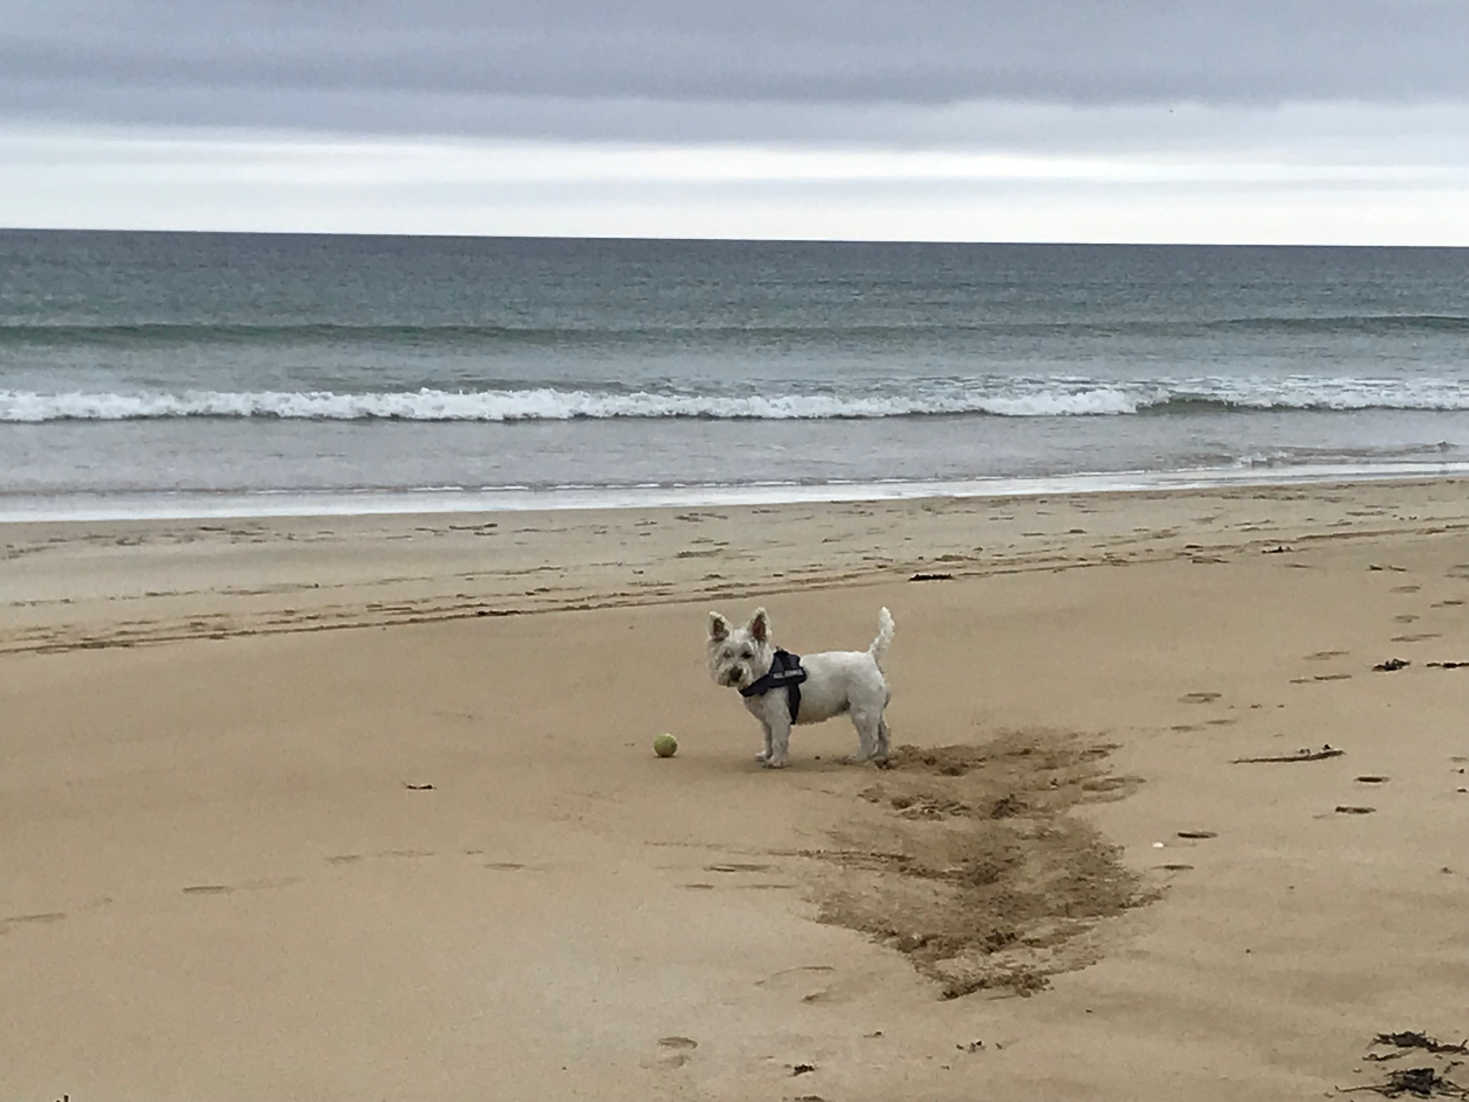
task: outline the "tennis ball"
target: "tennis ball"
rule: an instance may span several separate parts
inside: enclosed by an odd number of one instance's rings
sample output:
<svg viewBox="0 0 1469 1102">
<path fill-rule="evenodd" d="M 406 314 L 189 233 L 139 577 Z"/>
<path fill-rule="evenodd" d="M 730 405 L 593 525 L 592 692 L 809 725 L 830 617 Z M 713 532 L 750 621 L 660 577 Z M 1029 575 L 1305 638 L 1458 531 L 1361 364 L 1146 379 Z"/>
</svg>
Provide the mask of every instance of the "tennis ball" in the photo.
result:
<svg viewBox="0 0 1469 1102">
<path fill-rule="evenodd" d="M 657 736 L 653 741 L 654 752 L 660 757 L 671 757 L 677 752 L 678 746 L 676 738 L 670 733 L 666 732 Z"/>
</svg>

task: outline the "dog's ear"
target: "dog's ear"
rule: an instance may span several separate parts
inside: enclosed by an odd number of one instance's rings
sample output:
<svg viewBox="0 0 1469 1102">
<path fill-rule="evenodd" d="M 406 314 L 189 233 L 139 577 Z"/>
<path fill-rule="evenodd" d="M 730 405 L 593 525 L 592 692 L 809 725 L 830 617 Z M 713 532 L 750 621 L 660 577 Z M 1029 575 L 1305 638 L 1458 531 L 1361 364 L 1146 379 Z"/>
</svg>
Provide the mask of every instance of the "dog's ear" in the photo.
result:
<svg viewBox="0 0 1469 1102">
<path fill-rule="evenodd" d="M 721 641 L 728 637 L 730 629 L 727 620 L 717 612 L 710 612 L 709 617 L 709 637 L 711 641 Z"/>
<path fill-rule="evenodd" d="M 770 621 L 767 611 L 763 607 L 757 609 L 749 622 L 748 629 L 751 636 L 759 642 L 764 643 L 768 642 L 770 637 Z"/>
</svg>

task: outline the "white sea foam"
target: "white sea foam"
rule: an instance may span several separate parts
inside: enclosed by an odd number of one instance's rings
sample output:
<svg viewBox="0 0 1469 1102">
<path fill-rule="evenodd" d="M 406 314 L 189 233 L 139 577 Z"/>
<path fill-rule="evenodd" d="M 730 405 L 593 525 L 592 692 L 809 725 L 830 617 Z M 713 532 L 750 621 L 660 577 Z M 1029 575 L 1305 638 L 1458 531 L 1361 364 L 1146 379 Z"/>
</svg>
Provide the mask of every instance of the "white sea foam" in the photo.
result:
<svg viewBox="0 0 1469 1102">
<path fill-rule="evenodd" d="M 1209 410 L 1354 410 L 1358 409 L 1469 410 L 1469 383 L 1451 379 L 1401 380 L 1296 376 L 1270 379 L 1194 378 L 1140 380 L 1120 383 L 1077 379 L 1017 379 L 927 382 L 907 391 L 738 395 L 647 391 L 613 392 L 545 387 L 467 391 L 427 389 L 383 393 L 164 391 L 117 393 L 0 391 L 0 422 L 107 421 L 200 417 L 346 421 L 375 420 L 508 422 L 628 418 L 762 419 L 766 420 L 872 418 L 935 415 L 990 415 L 1010 417 L 1105 416 Z"/>
</svg>

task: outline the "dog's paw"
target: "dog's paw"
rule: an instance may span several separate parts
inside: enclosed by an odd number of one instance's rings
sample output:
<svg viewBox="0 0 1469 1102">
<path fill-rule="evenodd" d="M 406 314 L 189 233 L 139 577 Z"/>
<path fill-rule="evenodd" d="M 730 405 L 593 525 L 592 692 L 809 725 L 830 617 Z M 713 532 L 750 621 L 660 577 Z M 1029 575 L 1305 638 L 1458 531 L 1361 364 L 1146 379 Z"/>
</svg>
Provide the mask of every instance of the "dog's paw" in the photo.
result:
<svg viewBox="0 0 1469 1102">
<path fill-rule="evenodd" d="M 762 750 L 754 756 L 756 761 L 762 763 L 766 762 L 768 758 L 768 752 Z"/>
<path fill-rule="evenodd" d="M 763 768 L 772 769 L 778 769 L 785 768 L 788 763 L 786 758 L 762 757 L 760 763 Z"/>
</svg>

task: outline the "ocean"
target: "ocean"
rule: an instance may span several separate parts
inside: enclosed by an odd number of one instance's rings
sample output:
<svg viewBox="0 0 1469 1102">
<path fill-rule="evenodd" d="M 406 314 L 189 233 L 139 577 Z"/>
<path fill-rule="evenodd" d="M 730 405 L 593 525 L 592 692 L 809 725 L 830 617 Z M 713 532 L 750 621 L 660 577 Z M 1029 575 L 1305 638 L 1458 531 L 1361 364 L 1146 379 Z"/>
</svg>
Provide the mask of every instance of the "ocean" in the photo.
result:
<svg viewBox="0 0 1469 1102">
<path fill-rule="evenodd" d="M 101 232 L 0 230 L 0 519 L 390 511 L 728 502 L 1113 488 L 1469 472 L 1469 249 L 810 243 Z"/>
</svg>

